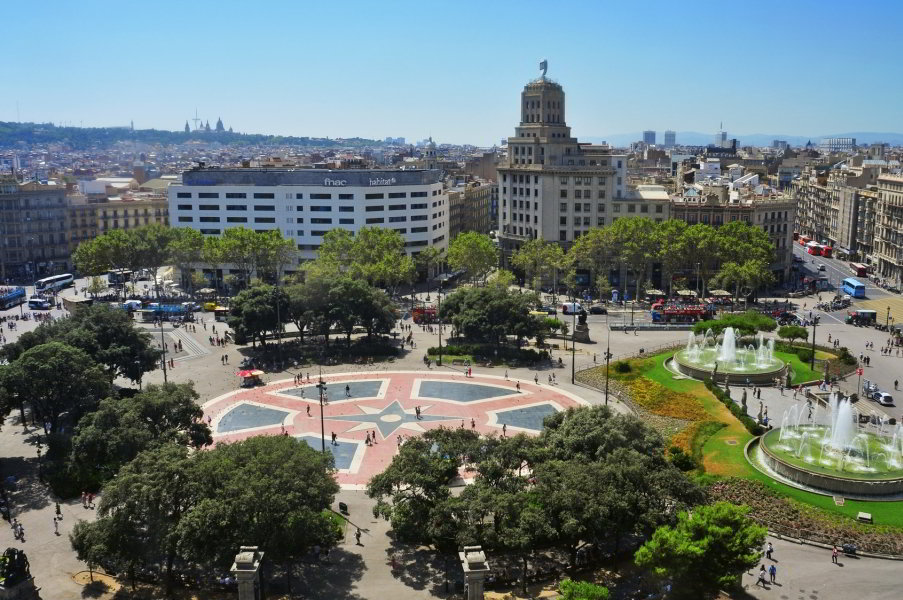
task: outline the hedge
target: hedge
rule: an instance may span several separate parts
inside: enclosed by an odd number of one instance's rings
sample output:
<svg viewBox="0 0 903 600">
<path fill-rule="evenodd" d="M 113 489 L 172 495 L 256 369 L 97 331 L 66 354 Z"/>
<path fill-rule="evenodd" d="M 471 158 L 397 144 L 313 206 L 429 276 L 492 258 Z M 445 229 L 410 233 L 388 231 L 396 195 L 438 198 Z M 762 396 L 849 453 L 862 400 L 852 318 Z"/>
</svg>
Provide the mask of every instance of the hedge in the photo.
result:
<svg viewBox="0 0 903 600">
<path fill-rule="evenodd" d="M 442 346 L 442 354 L 462 356 L 470 355 L 475 357 L 479 356 L 484 358 L 495 357 L 495 351 L 498 350 L 498 359 L 512 359 L 532 363 L 550 359 L 547 351 L 539 351 L 529 348 L 515 348 L 504 346 L 498 349 L 494 345 L 472 344 L 453 344 L 446 346 Z M 439 347 L 430 347 L 426 350 L 428 355 L 436 357 L 439 353 Z"/>
<path fill-rule="evenodd" d="M 705 378 L 704 384 L 715 397 L 724 404 L 737 419 L 745 426 L 749 433 L 755 436 L 761 435 L 764 431 L 763 427 L 757 423 L 754 419 L 744 412 L 742 407 L 733 401 L 731 397 L 721 388 L 720 388 L 709 378 Z"/>
</svg>

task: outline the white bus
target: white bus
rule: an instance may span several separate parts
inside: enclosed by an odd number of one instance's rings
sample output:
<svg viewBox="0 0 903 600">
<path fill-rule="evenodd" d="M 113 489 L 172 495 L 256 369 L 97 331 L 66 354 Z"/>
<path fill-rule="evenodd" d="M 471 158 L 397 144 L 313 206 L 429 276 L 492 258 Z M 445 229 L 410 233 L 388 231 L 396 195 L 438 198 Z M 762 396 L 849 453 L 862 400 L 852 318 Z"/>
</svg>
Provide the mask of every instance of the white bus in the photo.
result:
<svg viewBox="0 0 903 600">
<path fill-rule="evenodd" d="M 74 284 L 74 279 L 73 274 L 67 273 L 41 279 L 35 282 L 35 287 L 37 292 L 50 291 L 56 291 Z"/>
</svg>

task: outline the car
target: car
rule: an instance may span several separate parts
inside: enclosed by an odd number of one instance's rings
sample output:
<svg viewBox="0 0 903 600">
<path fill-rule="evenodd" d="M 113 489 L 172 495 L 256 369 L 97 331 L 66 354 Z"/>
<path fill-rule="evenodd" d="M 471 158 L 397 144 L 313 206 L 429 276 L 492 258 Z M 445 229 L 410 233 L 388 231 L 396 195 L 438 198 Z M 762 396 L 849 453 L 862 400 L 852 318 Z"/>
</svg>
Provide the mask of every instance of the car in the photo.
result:
<svg viewBox="0 0 903 600">
<path fill-rule="evenodd" d="M 878 392 L 874 398 L 876 402 L 883 406 L 894 406 L 894 401 L 893 397 L 889 393 L 883 392 Z"/>
<path fill-rule="evenodd" d="M 607 306 L 600 304 L 594 304 L 590 306 L 589 311 L 590 314 L 596 314 L 603 315 L 607 314 Z"/>
<path fill-rule="evenodd" d="M 549 306 L 541 306 L 538 310 L 546 312 L 549 315 L 555 315 L 557 314 L 557 310 L 555 306 Z"/>
<path fill-rule="evenodd" d="M 577 314 L 586 314 L 585 310 L 581 304 L 576 302 L 567 302 L 560 305 L 561 312 L 566 315 Z"/>
<path fill-rule="evenodd" d="M 826 266 L 823 264 L 819 264 L 818 267 L 818 271 L 824 271 L 826 270 Z"/>
<path fill-rule="evenodd" d="M 793 258 L 793 262 L 800 263 L 804 262 L 803 261 L 803 259 L 798 256 L 794 255 Z"/>
</svg>

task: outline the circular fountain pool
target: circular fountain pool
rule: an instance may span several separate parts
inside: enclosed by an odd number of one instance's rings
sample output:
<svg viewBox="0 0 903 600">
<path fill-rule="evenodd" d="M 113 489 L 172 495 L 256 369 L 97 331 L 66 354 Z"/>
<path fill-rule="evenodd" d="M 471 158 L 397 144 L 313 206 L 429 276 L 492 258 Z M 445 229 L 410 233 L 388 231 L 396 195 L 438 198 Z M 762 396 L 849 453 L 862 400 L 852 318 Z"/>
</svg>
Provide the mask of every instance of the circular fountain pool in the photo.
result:
<svg viewBox="0 0 903 600">
<path fill-rule="evenodd" d="M 726 379 L 730 383 L 740 384 L 748 382 L 757 385 L 771 385 L 785 367 L 785 363 L 774 356 L 774 340 L 765 341 L 761 332 L 755 345 L 739 345 L 733 328 L 729 327 L 724 330 L 722 341 L 718 342 L 710 329 L 700 340 L 691 332 L 685 349 L 679 351 L 674 354 L 674 366 L 683 374 L 696 379 L 702 379 L 713 376 L 719 383 Z"/>
</svg>

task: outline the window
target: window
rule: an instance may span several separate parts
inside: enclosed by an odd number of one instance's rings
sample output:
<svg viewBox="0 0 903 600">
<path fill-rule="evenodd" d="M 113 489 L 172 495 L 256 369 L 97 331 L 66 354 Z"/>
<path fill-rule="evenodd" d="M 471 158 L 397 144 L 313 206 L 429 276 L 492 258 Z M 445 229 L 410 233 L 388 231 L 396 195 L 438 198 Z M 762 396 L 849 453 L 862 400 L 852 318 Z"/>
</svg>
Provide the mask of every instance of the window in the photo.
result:
<svg viewBox="0 0 903 600">
<path fill-rule="evenodd" d="M 425 240 L 421 240 L 419 241 L 412 241 L 406 242 L 405 246 L 408 247 L 414 247 L 427 246 L 429 241 Z"/>
<path fill-rule="evenodd" d="M 332 194 L 329 194 L 320 193 L 316 194 L 310 194 L 310 199 L 315 200 L 325 200 L 332 199 Z"/>
<path fill-rule="evenodd" d="M 424 209 L 428 208 L 427 203 L 422 203 L 424 204 L 414 204 L 410 205 L 410 209 L 413 210 Z M 415 192 L 411 194 L 413 195 L 417 192 Z"/>
<path fill-rule="evenodd" d="M 569 184 L 568 183 L 568 177 L 560 177 L 560 184 L 565 185 Z"/>
<path fill-rule="evenodd" d="M 332 211 L 332 207 L 330 206 L 311 206 L 310 209 L 313 212 L 330 212 Z"/>
<path fill-rule="evenodd" d="M 597 217 L 597 226 L 601 227 L 605 225 L 605 218 L 600 216 L 601 217 Z"/>
<path fill-rule="evenodd" d="M 567 190 L 563 189 L 561 189 L 560 192 L 560 198 L 565 199 L 568 197 L 567 192 Z"/>
<path fill-rule="evenodd" d="M 393 205 L 389 205 L 388 209 L 390 210 L 388 211 L 406 210 L 406 205 L 402 204 L 397 204 Z"/>
<path fill-rule="evenodd" d="M 636 211 L 636 205 L 634 204 L 629 204 L 628 207 L 628 213 L 635 213 Z"/>
<path fill-rule="evenodd" d="M 254 193 L 253 196 L 254 199 L 274 199 L 275 196 L 274 193 Z"/>
<path fill-rule="evenodd" d="M 344 200 L 353 200 L 354 198 L 354 194 L 348 193 L 340 193 L 339 195 L 339 199 Z"/>
<path fill-rule="evenodd" d="M 310 234 L 310 235 L 314 236 L 321 237 L 325 235 L 326 231 L 322 230 L 312 230 Z"/>
<path fill-rule="evenodd" d="M 427 192 L 423 191 L 421 192 L 411 192 L 411 198 L 426 197 L 428 196 Z"/>
<path fill-rule="evenodd" d="M 559 208 L 560 212 L 567 212 L 568 210 L 568 204 L 566 203 L 560 203 L 560 204 Z"/>
<path fill-rule="evenodd" d="M 390 223 L 397 222 L 404 222 L 408 219 L 407 218 L 406 216 L 391 216 L 389 217 L 389 221 Z"/>
<path fill-rule="evenodd" d="M 559 233 L 559 241 L 567 241 L 567 231 L 565 230 L 560 230 Z"/>
<path fill-rule="evenodd" d="M 656 205 L 655 210 L 655 212 L 661 214 L 663 211 L 663 206 L 661 205 Z"/>
<path fill-rule="evenodd" d="M 575 196 L 574 194 L 575 199 L 582 199 L 582 190 L 578 189 L 574 191 Z"/>
<path fill-rule="evenodd" d="M 368 206 L 365 208 L 365 212 L 381 212 L 385 210 L 385 208 L 382 204 L 377 206 Z"/>
<path fill-rule="evenodd" d="M 606 195 L 606 191 L 603 189 L 599 189 L 598 192 L 598 198 L 601 199 L 605 199 Z"/>
<path fill-rule="evenodd" d="M 382 193 L 372 193 L 368 194 L 365 194 L 365 199 L 369 200 L 374 199 L 384 199 L 385 195 Z"/>
<path fill-rule="evenodd" d="M 428 219 L 428 215 L 412 215 L 411 217 L 411 221 L 424 221 Z"/>
<path fill-rule="evenodd" d="M 220 217 L 216 216 L 202 216 L 198 218 L 200 222 L 220 222 Z"/>
<path fill-rule="evenodd" d="M 591 207 L 590 203 L 584 203 L 583 206 L 583 211 L 589 213 L 591 210 L 590 205 Z"/>
<path fill-rule="evenodd" d="M 621 212 L 621 205 L 619 204 L 614 204 L 614 212 L 619 213 Z"/>
<path fill-rule="evenodd" d="M 580 203 L 576 203 L 574 206 L 574 211 L 577 212 L 581 212 L 582 206 Z"/>
<path fill-rule="evenodd" d="M 567 217 L 565 216 L 560 216 L 559 219 L 559 224 L 562 226 L 566 226 L 567 224 Z"/>
<path fill-rule="evenodd" d="M 273 217 L 255 217 L 254 220 L 255 223 L 275 223 L 275 218 Z"/>
<path fill-rule="evenodd" d="M 427 232 L 429 228 L 425 227 L 413 227 L 415 228 L 411 228 L 411 233 L 420 233 Z"/>
<path fill-rule="evenodd" d="M 246 211 L 247 209 L 247 205 L 226 205 L 226 210 L 229 211 Z"/>
<path fill-rule="evenodd" d="M 373 218 L 367 218 L 366 220 L 366 224 L 381 224 L 385 222 L 385 219 L 382 217 L 377 217 Z"/>
<path fill-rule="evenodd" d="M 406 192 L 396 192 L 392 193 L 388 194 L 389 199 L 398 198 L 406 198 L 407 196 Z"/>
<path fill-rule="evenodd" d="M 352 206 L 340 206 L 339 208 L 339 212 L 354 212 L 354 207 Z"/>
<path fill-rule="evenodd" d="M 601 185 L 605 185 L 606 183 L 606 177 L 598 177 L 598 184 Z"/>
<path fill-rule="evenodd" d="M 259 211 L 275 211 L 275 206 L 273 205 L 254 205 L 254 210 Z"/>
<path fill-rule="evenodd" d="M 228 216 L 227 218 L 227 222 L 232 223 L 247 223 L 247 217 L 239 216 Z"/>
<path fill-rule="evenodd" d="M 178 210 L 192 210 L 193 206 L 190 204 L 181 204 L 177 205 Z M 104 211 L 104 216 L 106 216 L 106 211 Z"/>
<path fill-rule="evenodd" d="M 178 219 L 179 222 L 193 222 L 193 217 L 191 216 L 179 216 Z"/>
<path fill-rule="evenodd" d="M 203 234 L 212 235 L 217 235 L 221 233 L 221 231 L 218 227 L 214 229 L 202 229 L 198 230 Z"/>
<path fill-rule="evenodd" d="M 219 193 L 211 192 L 201 192 L 199 193 L 198 194 L 198 198 L 204 198 L 208 199 L 213 198 L 219 198 Z"/>
<path fill-rule="evenodd" d="M 353 225 L 354 223 L 354 219 L 350 218 L 340 218 L 339 220 L 339 224 L 348 225 Z"/>
<path fill-rule="evenodd" d="M 575 226 L 579 226 L 581 222 L 581 217 L 577 216 L 575 216 L 574 219 L 574 224 Z"/>
<path fill-rule="evenodd" d="M 192 198 L 192 194 L 189 192 L 178 192 L 177 194 L 177 198 Z"/>
<path fill-rule="evenodd" d="M 644 204 L 643 203 L 640 207 L 641 209 L 641 213 L 647 213 L 649 212 L 649 208 L 648 205 Z"/>
<path fill-rule="evenodd" d="M 220 209 L 219 205 L 205 205 L 203 204 L 198 206 L 198 209 L 204 211 L 217 211 Z"/>
<path fill-rule="evenodd" d="M 304 223 L 304 218 L 297 218 L 296 221 L 296 223 Z"/>
<path fill-rule="evenodd" d="M 407 233 L 407 229 L 405 228 L 397 228 L 393 230 L 400 234 L 405 234 Z"/>
<path fill-rule="evenodd" d="M 332 224 L 332 219 L 330 218 L 311 218 L 310 221 L 311 224 Z"/>
</svg>

